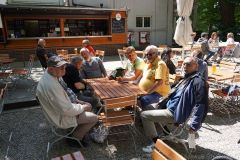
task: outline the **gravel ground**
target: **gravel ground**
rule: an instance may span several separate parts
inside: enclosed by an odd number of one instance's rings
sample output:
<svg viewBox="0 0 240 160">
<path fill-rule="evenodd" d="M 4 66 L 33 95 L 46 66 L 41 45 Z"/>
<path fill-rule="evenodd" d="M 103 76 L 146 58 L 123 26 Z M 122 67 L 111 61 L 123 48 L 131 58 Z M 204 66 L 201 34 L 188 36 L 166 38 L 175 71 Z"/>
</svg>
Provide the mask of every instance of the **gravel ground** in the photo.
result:
<svg viewBox="0 0 240 160">
<path fill-rule="evenodd" d="M 0 160 L 2 160 L 7 155 L 10 160 L 38 160 L 46 159 L 46 150 L 47 142 L 54 138 L 49 126 L 41 111 L 38 107 L 6 111 L 0 114 Z M 197 146 L 196 151 L 191 154 L 192 155 L 187 154 L 182 145 L 166 141 L 166 143 L 183 155 L 188 159 L 195 160 L 210 160 L 217 156 L 226 156 L 232 159 L 236 159 L 240 160 L 240 144 L 236 144 L 240 137 L 240 112 L 231 113 L 231 118 L 228 117 L 225 111 L 221 113 L 213 110 L 211 112 L 207 117 L 202 127 L 198 133 L 200 137 L 196 140 Z M 116 147 L 117 151 L 110 155 L 106 148 L 106 143 L 102 144 L 98 144 L 91 142 L 89 148 L 76 148 L 70 147 L 63 141 L 60 142 L 53 146 L 50 152 L 50 158 L 80 150 L 84 156 L 86 160 L 106 160 L 110 159 L 129 160 L 146 160 L 151 159 L 149 155 L 142 152 L 141 148 L 146 145 L 148 140 L 144 135 L 141 123 L 137 122 L 137 128 L 141 133 L 134 136 L 136 144 L 136 153 L 134 150 L 134 144 L 132 139 L 127 135 L 123 135 L 116 137 L 111 137 L 109 142 Z M 121 65 L 120 61 L 116 61 L 114 62 L 105 62 L 104 64 L 108 72 L 110 72 L 112 68 L 117 67 Z M 26 97 L 26 91 L 19 91 L 19 94 L 15 95 L 9 94 L 11 101 L 22 100 L 23 92 Z M 41 70 L 37 69 L 34 73 L 34 77 L 37 81 L 42 74 Z M 236 111 L 240 110 L 240 106 L 236 106 L 231 108 L 232 111 Z M 121 139 L 125 138 L 128 140 L 115 142 L 112 140 Z M 36 96 L 30 92 L 29 92 L 30 99 Z M 12 134 L 11 142 L 7 141 Z M 21 97 L 16 100 L 12 97 L 17 97 Z M 115 59 L 119 59 L 117 56 Z"/>
<path fill-rule="evenodd" d="M 8 155 L 9 159 L 16 160 L 30 160 L 45 159 L 47 142 L 55 137 L 52 134 L 47 122 L 39 108 L 33 108 L 31 109 L 23 109 L 5 112 L 0 117 L 0 159 L 4 159 L 4 156 Z M 197 148 L 191 155 L 187 154 L 182 145 L 170 142 L 166 142 L 180 153 L 189 159 L 204 160 L 210 160 L 214 157 L 219 156 L 227 156 L 233 159 L 240 159 L 240 145 L 236 143 L 240 138 L 240 114 L 232 115 L 230 120 L 228 116 L 214 115 L 214 114 L 208 116 L 199 133 L 200 138 L 196 140 Z M 98 144 L 91 142 L 89 147 L 82 149 L 69 147 L 64 141 L 62 141 L 53 146 L 50 152 L 50 158 L 79 150 L 83 153 L 84 157 L 88 160 L 101 160 L 114 159 L 131 160 L 135 159 L 142 160 L 146 160 L 150 159 L 150 156 L 142 152 L 141 148 L 147 144 L 147 138 L 142 134 L 138 134 L 133 138 L 135 139 L 137 152 L 134 151 L 134 144 L 128 133 L 128 135 L 109 137 L 109 143 L 115 146 L 117 150 L 114 154 L 109 155 L 106 149 L 106 143 L 102 144 Z M 143 131 L 140 123 L 137 123 L 138 130 L 143 133 Z M 12 138 L 10 144 L 7 140 L 12 132 Z M 124 141 L 112 141 L 117 140 L 124 138 L 128 139 Z"/>
</svg>

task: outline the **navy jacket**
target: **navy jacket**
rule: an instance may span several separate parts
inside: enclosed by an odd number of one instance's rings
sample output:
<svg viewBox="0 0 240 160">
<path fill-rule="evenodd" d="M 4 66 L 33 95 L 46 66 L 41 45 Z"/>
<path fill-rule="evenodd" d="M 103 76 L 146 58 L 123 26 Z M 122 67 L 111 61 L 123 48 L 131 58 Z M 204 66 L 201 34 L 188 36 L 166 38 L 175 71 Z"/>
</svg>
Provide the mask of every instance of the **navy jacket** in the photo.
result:
<svg viewBox="0 0 240 160">
<path fill-rule="evenodd" d="M 179 102 L 175 109 L 174 114 L 174 119 L 175 123 L 179 124 L 184 123 L 190 118 L 191 121 L 190 126 L 194 131 L 198 130 L 201 126 L 201 124 L 205 117 L 207 113 L 208 109 L 208 90 L 206 82 L 203 79 L 199 73 L 195 73 L 195 75 L 188 81 L 186 85 L 187 85 L 182 93 L 182 95 L 179 100 Z"/>
</svg>

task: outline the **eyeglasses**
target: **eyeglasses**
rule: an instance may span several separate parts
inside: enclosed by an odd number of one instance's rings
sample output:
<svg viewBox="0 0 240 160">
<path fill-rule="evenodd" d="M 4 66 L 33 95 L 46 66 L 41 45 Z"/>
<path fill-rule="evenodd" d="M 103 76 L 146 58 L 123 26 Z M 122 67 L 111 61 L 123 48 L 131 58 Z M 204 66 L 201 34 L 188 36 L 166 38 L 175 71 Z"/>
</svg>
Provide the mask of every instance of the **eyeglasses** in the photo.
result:
<svg viewBox="0 0 240 160">
<path fill-rule="evenodd" d="M 149 57 L 153 56 L 153 53 L 146 53 L 148 54 L 144 54 L 148 57 L 149 55 Z"/>
<path fill-rule="evenodd" d="M 190 62 L 184 62 L 183 65 L 186 65 L 188 67 L 192 66 L 192 63 Z"/>
</svg>

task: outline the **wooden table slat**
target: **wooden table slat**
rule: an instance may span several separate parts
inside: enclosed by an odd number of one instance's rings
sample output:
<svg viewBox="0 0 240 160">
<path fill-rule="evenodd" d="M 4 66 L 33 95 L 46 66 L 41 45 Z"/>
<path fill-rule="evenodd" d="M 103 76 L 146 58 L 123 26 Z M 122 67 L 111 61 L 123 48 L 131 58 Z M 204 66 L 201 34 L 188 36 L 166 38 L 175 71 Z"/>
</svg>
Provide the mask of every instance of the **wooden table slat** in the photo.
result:
<svg viewBox="0 0 240 160">
<path fill-rule="evenodd" d="M 121 97 L 132 95 L 142 95 L 147 93 L 145 92 L 140 90 L 136 85 L 129 83 L 118 83 L 118 82 L 113 80 L 109 80 L 105 78 L 98 78 L 94 79 L 89 79 L 85 80 L 93 89 L 95 92 L 102 100 L 107 99 Z"/>
</svg>

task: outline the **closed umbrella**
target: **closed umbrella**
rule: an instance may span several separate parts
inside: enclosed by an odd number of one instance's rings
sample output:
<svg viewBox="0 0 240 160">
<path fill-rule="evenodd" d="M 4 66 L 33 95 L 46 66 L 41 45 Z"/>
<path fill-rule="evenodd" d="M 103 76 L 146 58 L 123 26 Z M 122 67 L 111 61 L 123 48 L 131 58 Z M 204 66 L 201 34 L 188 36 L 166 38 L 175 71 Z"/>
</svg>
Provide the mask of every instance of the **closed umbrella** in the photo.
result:
<svg viewBox="0 0 240 160">
<path fill-rule="evenodd" d="M 192 11 L 193 5 L 194 0 L 176 0 L 177 4 L 177 10 L 179 17 L 177 21 L 177 24 L 174 36 L 174 39 L 178 45 L 185 47 L 188 43 L 192 41 L 192 39 L 191 35 L 193 31 L 192 30 L 191 21 L 189 17 L 190 16 Z"/>
</svg>

